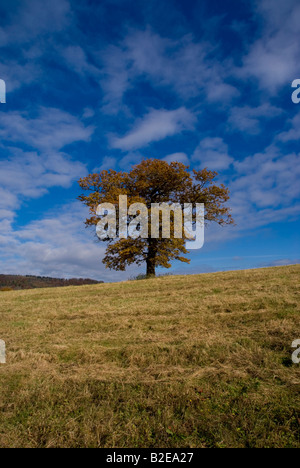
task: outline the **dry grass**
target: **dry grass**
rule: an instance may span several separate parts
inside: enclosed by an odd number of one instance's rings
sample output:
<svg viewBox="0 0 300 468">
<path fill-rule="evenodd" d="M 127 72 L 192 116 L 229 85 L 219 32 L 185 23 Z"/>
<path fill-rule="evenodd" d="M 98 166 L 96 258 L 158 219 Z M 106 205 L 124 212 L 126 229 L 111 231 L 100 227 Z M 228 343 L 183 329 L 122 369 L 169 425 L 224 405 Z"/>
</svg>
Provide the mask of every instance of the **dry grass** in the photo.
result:
<svg viewBox="0 0 300 468">
<path fill-rule="evenodd" d="M 286 267 L 192 276 L 163 277 L 151 280 L 101 285 L 0 293 L 0 338 L 7 342 L 7 365 L 0 365 L 0 447 L 300 447 L 300 366 L 291 362 L 291 342 L 300 337 L 299 286 L 300 265 Z"/>
</svg>

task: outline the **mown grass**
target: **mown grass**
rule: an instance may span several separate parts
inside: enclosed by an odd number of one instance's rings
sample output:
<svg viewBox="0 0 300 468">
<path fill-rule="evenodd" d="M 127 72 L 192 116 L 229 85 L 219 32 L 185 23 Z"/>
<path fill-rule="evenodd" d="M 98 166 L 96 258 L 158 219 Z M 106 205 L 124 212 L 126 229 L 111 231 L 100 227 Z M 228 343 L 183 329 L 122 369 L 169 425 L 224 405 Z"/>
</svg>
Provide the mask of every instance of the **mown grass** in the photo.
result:
<svg viewBox="0 0 300 468">
<path fill-rule="evenodd" d="M 0 338 L 7 342 L 7 365 L 0 365 L 0 447 L 285 447 L 300 447 L 300 366 L 291 362 L 291 342 L 300 338 L 299 281 L 300 265 L 295 266 L 191 276 L 168 276 L 150 280 L 101 285 L 0 293 Z"/>
</svg>

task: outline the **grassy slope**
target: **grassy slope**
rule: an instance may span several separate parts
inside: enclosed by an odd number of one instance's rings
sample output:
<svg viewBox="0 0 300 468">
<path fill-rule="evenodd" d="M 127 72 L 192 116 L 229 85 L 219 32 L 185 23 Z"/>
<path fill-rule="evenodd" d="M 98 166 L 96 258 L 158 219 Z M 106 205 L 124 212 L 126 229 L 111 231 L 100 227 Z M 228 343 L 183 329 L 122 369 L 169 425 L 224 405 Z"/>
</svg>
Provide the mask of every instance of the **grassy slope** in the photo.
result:
<svg viewBox="0 0 300 468">
<path fill-rule="evenodd" d="M 291 363 L 291 342 L 300 337 L 299 286 L 300 265 L 288 267 L 192 276 L 165 277 L 151 280 L 126 283 L 0 293 L 0 338 L 7 342 L 8 363 L 0 366 L 0 447 L 290 447 L 300 447 L 300 405 L 299 401 L 300 366 Z"/>
</svg>

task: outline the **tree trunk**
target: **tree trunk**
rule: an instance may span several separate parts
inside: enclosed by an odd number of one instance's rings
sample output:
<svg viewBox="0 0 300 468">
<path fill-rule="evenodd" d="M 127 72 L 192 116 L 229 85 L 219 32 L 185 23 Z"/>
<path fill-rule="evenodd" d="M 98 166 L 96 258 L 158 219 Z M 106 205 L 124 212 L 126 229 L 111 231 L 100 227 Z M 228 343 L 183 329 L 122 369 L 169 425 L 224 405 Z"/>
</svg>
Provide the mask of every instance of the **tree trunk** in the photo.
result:
<svg viewBox="0 0 300 468">
<path fill-rule="evenodd" d="M 147 267 L 147 271 L 146 273 L 147 277 L 152 277 L 156 275 L 155 271 L 155 267 L 156 251 L 155 239 L 149 239 L 148 242 L 148 252 L 146 262 Z"/>
</svg>

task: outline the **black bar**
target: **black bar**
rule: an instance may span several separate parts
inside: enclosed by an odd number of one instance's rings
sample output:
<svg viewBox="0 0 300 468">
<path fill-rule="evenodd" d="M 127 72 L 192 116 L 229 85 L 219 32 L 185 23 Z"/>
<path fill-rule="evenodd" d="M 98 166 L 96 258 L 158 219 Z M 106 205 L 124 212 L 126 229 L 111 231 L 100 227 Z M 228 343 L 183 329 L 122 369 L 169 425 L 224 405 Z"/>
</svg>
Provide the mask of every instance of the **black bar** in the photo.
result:
<svg viewBox="0 0 300 468">
<path fill-rule="evenodd" d="M 103 464 L 104 463 L 108 466 L 116 463 L 125 464 L 131 466 L 145 466 L 149 464 L 160 466 L 163 464 L 183 464 L 188 465 L 195 462 L 200 461 L 200 449 L 191 449 L 187 448 L 181 449 L 158 449 L 155 448 L 151 449 L 100 449 L 98 456 Z"/>
</svg>

